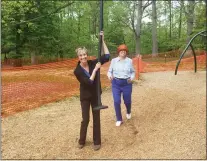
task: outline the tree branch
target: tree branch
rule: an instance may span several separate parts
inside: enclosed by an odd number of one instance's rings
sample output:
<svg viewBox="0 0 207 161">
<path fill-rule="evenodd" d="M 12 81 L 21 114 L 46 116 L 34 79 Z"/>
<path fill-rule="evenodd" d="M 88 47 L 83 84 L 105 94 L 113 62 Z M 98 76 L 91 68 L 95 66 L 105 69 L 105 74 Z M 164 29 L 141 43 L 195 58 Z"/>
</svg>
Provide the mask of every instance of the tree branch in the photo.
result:
<svg viewBox="0 0 207 161">
<path fill-rule="evenodd" d="M 68 2 L 68 3 L 58 8 L 54 11 L 48 14 L 37 17 L 29 20 L 23 21 L 19 23 L 15 23 L 14 25 L 17 25 L 29 22 L 34 21 L 41 18 L 48 16 L 49 16 L 56 13 L 64 8 L 73 4 L 75 2 Z"/>
<path fill-rule="evenodd" d="M 136 34 L 135 26 L 134 21 L 134 19 L 135 15 L 134 17 L 135 13 L 135 3 L 133 6 L 133 10 L 131 15 L 131 19 L 132 31 Z"/>
<path fill-rule="evenodd" d="M 144 18 L 150 15 L 149 14 L 148 12 L 146 15 L 142 16 L 142 18 Z"/>
<path fill-rule="evenodd" d="M 145 12 L 144 11 L 148 6 L 152 4 L 153 3 L 148 1 L 145 5 L 142 6 L 143 10 L 141 11 Z"/>
</svg>

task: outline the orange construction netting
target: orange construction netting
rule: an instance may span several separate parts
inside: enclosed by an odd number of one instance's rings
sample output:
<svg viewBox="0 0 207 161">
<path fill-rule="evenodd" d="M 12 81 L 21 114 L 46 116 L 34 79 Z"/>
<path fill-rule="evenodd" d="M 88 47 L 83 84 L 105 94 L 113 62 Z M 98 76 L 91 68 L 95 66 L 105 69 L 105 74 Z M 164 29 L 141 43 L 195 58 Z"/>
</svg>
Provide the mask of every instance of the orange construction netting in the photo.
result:
<svg viewBox="0 0 207 161">
<path fill-rule="evenodd" d="M 2 68 L 2 90 L 1 113 L 2 117 L 5 117 L 14 114 L 18 112 L 36 108 L 48 103 L 57 101 L 74 96 L 79 96 L 79 84 L 74 75 L 73 71 L 77 64 L 78 60 L 76 57 L 72 59 L 64 60 L 64 61 L 35 65 L 19 67 Z M 133 61 L 136 72 L 136 78 L 138 78 L 140 72 L 151 72 L 171 70 L 175 70 L 175 68 L 177 61 L 163 62 L 145 62 L 141 60 L 141 56 L 138 60 L 137 56 Z M 110 63 L 111 62 L 107 62 L 101 69 L 101 76 L 102 88 L 111 86 L 106 74 Z M 182 60 L 178 70 L 193 70 L 194 68 L 193 57 L 182 59 Z M 197 56 L 198 69 L 206 69 L 206 54 Z"/>
</svg>

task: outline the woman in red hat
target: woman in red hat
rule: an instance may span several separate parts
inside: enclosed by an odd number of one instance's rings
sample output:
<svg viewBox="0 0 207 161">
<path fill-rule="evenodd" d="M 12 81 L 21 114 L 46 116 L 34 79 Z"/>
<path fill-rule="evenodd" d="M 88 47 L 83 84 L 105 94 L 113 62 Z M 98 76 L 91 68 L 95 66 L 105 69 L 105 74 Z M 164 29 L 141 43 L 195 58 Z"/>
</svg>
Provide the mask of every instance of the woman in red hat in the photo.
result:
<svg viewBox="0 0 207 161">
<path fill-rule="evenodd" d="M 119 46 L 118 46 L 117 50 L 118 56 L 115 58 L 111 60 L 111 62 L 107 75 L 110 80 L 111 80 L 112 84 L 112 90 L 114 102 L 115 111 L 116 115 L 116 126 L 120 126 L 123 122 L 121 111 L 121 95 L 123 95 L 124 105 L 125 103 L 126 109 L 126 117 L 127 119 L 131 119 L 131 103 L 132 85 L 132 81 L 135 77 L 135 71 L 133 66 L 132 59 L 131 59 L 127 57 L 128 51 L 127 45 L 123 44 Z"/>
</svg>

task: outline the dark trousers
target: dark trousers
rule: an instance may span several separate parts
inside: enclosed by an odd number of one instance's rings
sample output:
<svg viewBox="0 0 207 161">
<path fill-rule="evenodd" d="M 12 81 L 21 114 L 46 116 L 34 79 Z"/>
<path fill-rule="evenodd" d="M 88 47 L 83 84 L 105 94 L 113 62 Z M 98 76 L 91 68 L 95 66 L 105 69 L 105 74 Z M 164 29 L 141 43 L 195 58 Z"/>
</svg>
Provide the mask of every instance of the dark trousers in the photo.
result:
<svg viewBox="0 0 207 161">
<path fill-rule="evenodd" d="M 124 102 L 125 105 L 127 110 L 127 114 L 130 114 L 131 112 L 131 100 L 132 88 L 132 84 L 127 82 L 127 79 L 121 80 L 123 79 L 116 79 L 114 78 L 112 82 L 112 90 L 114 102 L 114 104 L 116 116 L 117 121 L 122 121 L 121 106 L 121 94 L 123 94 L 123 98 Z"/>
<path fill-rule="evenodd" d="M 97 99 L 91 99 L 87 100 L 83 100 L 81 101 L 82 115 L 82 119 L 80 131 L 80 135 L 79 144 L 85 144 L 86 137 L 87 133 L 87 128 L 89 123 L 90 117 L 90 106 L 91 104 L 92 108 L 96 106 L 97 106 Z M 93 119 L 93 139 L 94 145 L 100 145 L 101 143 L 101 137 L 100 120 L 100 110 L 93 111 L 92 109 Z"/>
</svg>

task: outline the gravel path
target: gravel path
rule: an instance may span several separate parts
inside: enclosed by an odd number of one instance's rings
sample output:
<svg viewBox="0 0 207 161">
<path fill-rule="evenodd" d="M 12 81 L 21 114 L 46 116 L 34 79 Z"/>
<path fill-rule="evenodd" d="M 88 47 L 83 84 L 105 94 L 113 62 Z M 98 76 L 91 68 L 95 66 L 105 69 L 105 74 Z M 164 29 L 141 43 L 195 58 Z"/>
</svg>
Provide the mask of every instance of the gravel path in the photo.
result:
<svg viewBox="0 0 207 161">
<path fill-rule="evenodd" d="M 89 124 L 86 146 L 80 150 L 76 148 L 78 139 L 81 116 L 79 98 L 76 97 L 59 102 L 49 104 L 40 108 L 19 113 L 2 119 L 2 159 L 206 159 L 206 71 L 200 71 L 193 73 L 193 71 L 179 71 L 175 77 L 174 72 L 165 72 L 145 73 L 141 74 L 141 80 L 134 82 L 133 91 L 132 120 L 126 120 L 125 113 L 126 109 L 122 106 L 122 111 L 124 122 L 121 127 L 115 127 L 115 118 L 113 106 L 113 100 L 110 87 L 102 93 L 102 102 L 110 107 L 101 111 L 102 141 L 102 148 L 98 151 L 93 151 L 92 146 L 92 119 Z"/>
</svg>

